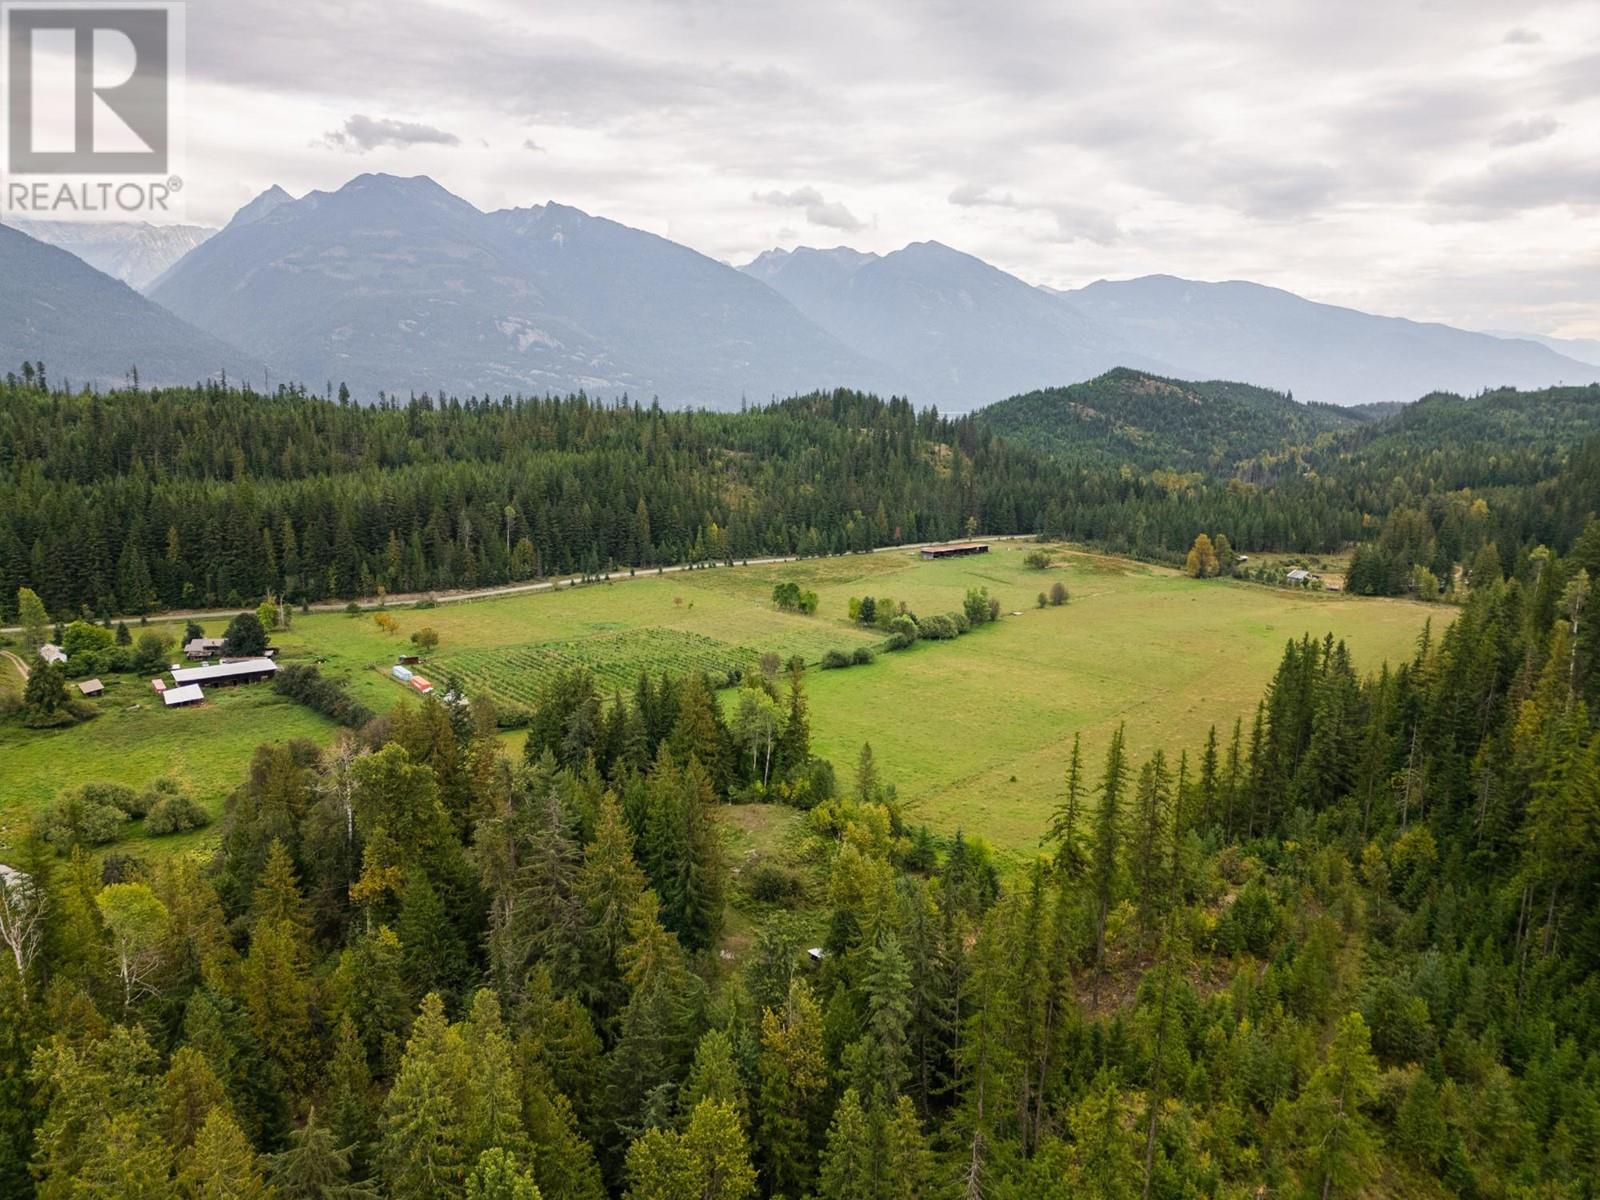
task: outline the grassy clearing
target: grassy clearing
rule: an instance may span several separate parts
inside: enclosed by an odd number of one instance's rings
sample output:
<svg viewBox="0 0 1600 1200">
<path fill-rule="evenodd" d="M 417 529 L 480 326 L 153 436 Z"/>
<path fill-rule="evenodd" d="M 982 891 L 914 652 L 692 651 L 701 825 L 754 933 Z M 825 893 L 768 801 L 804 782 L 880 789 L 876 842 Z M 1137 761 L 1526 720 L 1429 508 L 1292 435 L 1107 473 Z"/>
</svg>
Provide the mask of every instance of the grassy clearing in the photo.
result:
<svg viewBox="0 0 1600 1200">
<path fill-rule="evenodd" d="M 1191 580 L 1175 572 L 1082 553 L 1060 554 L 1060 566 L 1042 573 L 1022 568 L 1020 546 L 977 559 L 911 564 L 882 584 L 921 612 L 943 610 L 969 586 L 984 585 L 1021 614 L 949 643 L 923 644 L 865 667 L 818 674 L 811 683 L 815 749 L 846 772 L 865 741 L 871 741 L 883 778 L 895 782 L 917 818 L 945 831 L 960 826 L 1011 852 L 1034 846 L 1062 786 L 1072 735 L 1079 731 L 1093 772 L 1116 725 L 1126 721 L 1131 750 L 1200 748 L 1212 722 L 1224 728 L 1253 709 L 1290 639 L 1330 632 L 1348 642 L 1360 670 L 1408 657 L 1426 619 L 1449 620 L 1450 610 L 1435 606 L 1279 590 L 1232 582 Z M 1058 576 L 1068 582 L 1073 598 L 1065 607 L 1036 609 L 1030 598 Z M 922 597 L 945 599 L 936 610 Z"/>
<path fill-rule="evenodd" d="M 1057 550 L 1058 565 L 1042 572 L 1023 566 L 1027 543 L 997 543 L 987 557 L 932 562 L 905 551 L 663 575 L 421 609 L 393 609 L 400 633 L 385 635 L 369 615 L 303 614 L 274 639 L 285 662 L 319 662 L 377 712 L 387 710 L 411 695 L 386 672 L 419 627 L 439 632 L 439 649 L 420 669 L 437 683 L 457 673 L 468 689 L 523 703 L 533 694 L 527 679 L 581 660 L 597 670 L 607 685 L 628 688 L 637 672 L 749 661 L 767 649 L 816 662 L 825 650 L 876 644 L 881 638 L 846 621 L 848 599 L 862 593 L 904 601 L 921 616 L 957 610 L 969 586 L 985 586 L 1002 601 L 1006 617 L 957 641 L 924 645 L 846 670 L 813 673 L 810 680 L 815 746 L 847 775 L 863 740 L 872 742 L 884 774 L 930 825 L 948 831 L 960 825 L 1013 852 L 1032 845 L 1058 790 L 1072 732 L 1080 730 L 1093 757 L 1118 721 L 1126 719 L 1133 748 L 1198 746 L 1212 720 L 1225 725 L 1252 708 L 1289 638 L 1330 631 L 1348 640 L 1363 670 L 1408 654 L 1426 617 L 1447 621 L 1450 610 L 1435 606 L 1283 591 L 1237 583 L 1191 581 L 1169 571 L 1082 552 Z M 257 686 L 212 691 L 202 708 L 165 712 L 142 679 L 112 677 L 97 720 L 71 730 L 41 733 L 0 725 L 0 834 L 67 786 L 102 777 L 142 786 L 163 773 L 181 778 L 213 811 L 240 780 L 257 743 L 297 737 L 331 739 L 332 723 Z M 790 579 L 820 595 L 815 617 L 781 612 L 770 603 L 772 586 Z M 1072 588 L 1070 605 L 1039 610 L 1033 598 L 1060 577 Z M 220 633 L 225 621 L 204 622 L 207 634 Z"/>
<path fill-rule="evenodd" d="M 220 813 L 225 795 L 240 782 L 257 744 L 302 737 L 325 742 L 334 728 L 330 721 L 277 695 L 267 686 L 212 689 L 204 705 L 167 711 L 145 681 L 111 675 L 105 695 L 95 702 L 101 715 L 86 723 L 60 730 L 31 731 L 12 723 L 0 724 L 0 849 L 9 843 L 16 827 L 63 790 L 96 780 L 109 780 L 142 788 L 158 777 L 167 775 L 182 782 L 213 816 Z M 148 840 L 136 822 L 129 830 L 136 851 L 177 848 L 207 839 L 208 831 Z"/>
</svg>

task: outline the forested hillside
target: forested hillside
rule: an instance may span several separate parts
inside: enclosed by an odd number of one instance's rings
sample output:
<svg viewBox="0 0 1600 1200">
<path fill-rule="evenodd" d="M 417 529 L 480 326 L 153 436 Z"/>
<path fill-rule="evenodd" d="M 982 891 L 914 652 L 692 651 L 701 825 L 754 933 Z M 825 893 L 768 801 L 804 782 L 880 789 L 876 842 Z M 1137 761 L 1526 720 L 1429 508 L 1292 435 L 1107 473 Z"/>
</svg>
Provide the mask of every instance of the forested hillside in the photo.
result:
<svg viewBox="0 0 1600 1200">
<path fill-rule="evenodd" d="M 1239 461 L 1284 448 L 1311 445 L 1324 433 L 1354 428 L 1368 420 L 1365 413 L 1330 406 L 1299 404 L 1285 394 L 1241 383 L 1175 381 L 1119 368 L 1087 382 L 1015 396 L 981 410 L 981 419 L 996 432 L 1043 452 L 1077 462 L 1126 462 L 1140 467 L 1227 472 Z"/>
<path fill-rule="evenodd" d="M 753 672 L 726 718 L 702 678 L 641 680 L 633 696 L 605 702 L 582 672 L 553 682 L 517 761 L 505 757 L 488 712 L 427 703 L 378 720 L 324 752 L 302 742 L 263 746 L 229 802 L 216 857 L 93 861 L 74 841 L 71 796 L 49 842 L 28 841 L 0 895 L 0 1191 L 9 1196 L 388 1197 L 394 1200 L 669 1200 L 815 1196 L 823 1200 L 1438 1196 L 1591 1198 L 1600 1165 L 1600 660 L 1588 582 L 1600 567 L 1600 523 L 1566 557 L 1547 557 L 1475 592 L 1452 627 L 1396 670 L 1358 680 L 1340 643 L 1293 640 L 1253 720 L 1133 762 L 1118 735 L 1102 765 L 1074 756 L 1038 857 L 1002 875 L 981 840 L 919 829 L 865 749 L 848 780 L 811 758 L 805 676 Z M 754 796 L 802 808 L 790 843 L 730 861 L 719 831 Z"/>
<path fill-rule="evenodd" d="M 495 402 L 418 399 L 367 408 L 286 389 L 271 396 L 221 387 L 68 395 L 43 389 L 31 368 L 0 383 L 0 618 L 13 619 L 17 588 L 30 586 L 59 618 L 258 601 L 268 593 L 296 601 L 507 583 L 555 573 L 637 569 L 670 562 L 723 561 L 775 554 L 828 554 L 980 533 L 1043 533 L 1179 563 L 1198 530 L 1223 533 L 1242 551 L 1329 552 L 1377 534 L 1390 514 L 1428 509 L 1433 541 L 1389 575 L 1408 580 L 1412 563 L 1469 566 L 1484 541 L 1496 543 L 1503 566 L 1540 543 L 1565 551 L 1594 507 L 1594 450 L 1574 450 L 1600 427 L 1600 387 L 1429 400 L 1393 419 L 1335 436 L 1323 446 L 1264 455 L 1235 472 L 1129 470 L 1122 454 L 1047 456 L 998 436 L 987 423 L 848 392 L 812 395 L 738 413 L 677 412 L 570 397 Z"/>
</svg>

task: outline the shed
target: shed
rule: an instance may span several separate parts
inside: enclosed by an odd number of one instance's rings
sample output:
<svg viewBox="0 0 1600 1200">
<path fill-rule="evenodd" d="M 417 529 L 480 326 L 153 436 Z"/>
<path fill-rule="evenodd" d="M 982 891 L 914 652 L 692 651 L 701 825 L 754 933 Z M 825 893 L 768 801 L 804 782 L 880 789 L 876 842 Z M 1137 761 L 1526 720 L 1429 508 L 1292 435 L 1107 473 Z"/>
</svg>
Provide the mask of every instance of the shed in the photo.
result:
<svg viewBox="0 0 1600 1200">
<path fill-rule="evenodd" d="M 45 643 L 39 647 L 38 657 L 47 663 L 56 664 L 63 664 L 67 662 L 68 657 L 61 647 L 53 643 Z"/>
<path fill-rule="evenodd" d="M 169 708 L 189 705 L 198 703 L 204 700 L 204 694 L 199 684 L 190 684 L 183 686 L 175 687 L 164 691 L 162 695 L 164 703 Z"/>
<path fill-rule="evenodd" d="M 202 637 L 192 639 L 186 643 L 183 649 L 185 657 L 192 661 L 200 661 L 221 653 L 224 643 L 224 638 L 209 638 Z"/>
<path fill-rule="evenodd" d="M 273 677 L 278 669 L 276 662 L 263 657 L 227 661 L 199 667 L 174 669 L 171 673 L 174 681 L 178 685 L 196 684 L 229 685 L 255 682 Z"/>
<path fill-rule="evenodd" d="M 1302 568 L 1298 568 L 1288 572 L 1286 577 L 1289 582 L 1296 583 L 1308 582 L 1314 576 L 1307 570 Z"/>
<path fill-rule="evenodd" d="M 100 695 L 105 691 L 103 682 L 96 678 L 77 683 L 77 687 L 82 694 L 87 697 Z"/>
<path fill-rule="evenodd" d="M 167 685 L 164 680 L 158 678 L 154 678 L 150 681 L 153 689 L 158 693 L 164 693 L 167 689 Z"/>
<path fill-rule="evenodd" d="M 407 683 L 411 681 L 413 677 L 413 672 L 407 667 L 403 665 L 395 665 L 391 670 L 391 675 L 397 680 L 403 683 Z"/>
<path fill-rule="evenodd" d="M 813 947 L 808 949 L 807 953 L 809 961 L 813 964 L 820 964 L 826 955 L 826 951 L 821 947 Z"/>
<path fill-rule="evenodd" d="M 988 543 L 961 543 L 942 546 L 924 547 L 920 552 L 920 557 L 926 560 L 965 556 L 988 553 L 989 549 Z"/>
<path fill-rule="evenodd" d="M 409 682 L 411 687 L 419 693 L 425 695 L 431 694 L 434 689 L 434 685 L 423 677 L 419 675 L 413 675 Z"/>
</svg>

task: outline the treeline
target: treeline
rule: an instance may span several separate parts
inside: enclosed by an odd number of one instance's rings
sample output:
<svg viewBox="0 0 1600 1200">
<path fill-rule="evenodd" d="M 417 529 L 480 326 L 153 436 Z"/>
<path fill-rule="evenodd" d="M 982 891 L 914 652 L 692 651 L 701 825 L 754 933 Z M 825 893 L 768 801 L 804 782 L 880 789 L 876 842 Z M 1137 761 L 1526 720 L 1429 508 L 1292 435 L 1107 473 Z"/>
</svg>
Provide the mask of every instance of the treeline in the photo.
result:
<svg viewBox="0 0 1600 1200">
<path fill-rule="evenodd" d="M 1076 746 L 1041 853 L 1001 880 L 981 843 L 915 829 L 866 749 L 846 782 L 811 758 L 803 675 L 778 669 L 751 675 L 726 718 L 703 680 L 642 680 L 633 695 L 603 700 L 582 673 L 553 682 L 516 763 L 501 753 L 488 712 L 430 702 L 377 719 L 325 752 L 303 742 L 262 747 L 227 807 L 216 858 L 92 861 L 65 840 L 26 841 L 0 896 L 0 1189 L 8 1196 L 390 1196 L 396 1200 L 804 1197 L 857 1200 L 1407 1195 L 1590 1198 L 1600 1171 L 1600 663 L 1588 561 L 1551 554 L 1536 577 L 1476 587 L 1447 631 L 1423 635 L 1411 660 L 1362 679 L 1333 639 L 1292 641 L 1256 713 L 1194 747 L 1134 760 L 1121 731 L 1093 766 Z M 786 783 L 807 813 L 789 881 L 726 859 L 717 812 L 728 800 Z"/>
<path fill-rule="evenodd" d="M 1224 531 L 1241 550 L 1329 552 L 1371 535 L 1382 515 L 1466 487 L 1505 486 L 1487 495 L 1489 536 L 1509 545 L 1545 543 L 1564 552 L 1593 501 L 1558 501 L 1551 480 L 1561 467 L 1556 425 L 1536 445 L 1473 443 L 1376 478 L 1353 456 L 1292 457 L 1256 465 L 1239 478 L 1048 459 L 996 436 L 986 424 L 847 392 L 803 397 L 740 413 L 678 412 L 571 397 L 497 402 L 419 399 L 367 409 L 286 390 L 270 397 L 221 387 L 67 395 L 17 381 L 0 386 L 0 619 L 14 620 L 13 597 L 29 586 L 58 621 L 195 606 L 247 607 L 270 595 L 293 602 L 507 583 L 549 574 L 590 573 L 787 554 L 821 555 L 962 536 L 969 530 L 1062 536 L 1145 557 L 1179 561 L 1199 528 Z"/>
</svg>

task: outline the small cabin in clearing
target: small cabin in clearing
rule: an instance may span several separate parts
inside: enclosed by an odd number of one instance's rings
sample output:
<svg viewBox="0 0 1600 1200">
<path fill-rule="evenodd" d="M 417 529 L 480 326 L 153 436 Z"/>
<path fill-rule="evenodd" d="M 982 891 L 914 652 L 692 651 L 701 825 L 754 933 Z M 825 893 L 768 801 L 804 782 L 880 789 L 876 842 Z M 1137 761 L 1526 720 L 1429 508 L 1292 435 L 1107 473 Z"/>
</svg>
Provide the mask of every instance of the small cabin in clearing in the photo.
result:
<svg viewBox="0 0 1600 1200">
<path fill-rule="evenodd" d="M 957 557 L 988 553 L 990 547 L 985 543 L 961 543 L 943 546 L 923 547 L 920 552 L 921 559 L 928 560 Z"/>
<path fill-rule="evenodd" d="M 97 678 L 80 682 L 76 685 L 83 696 L 90 697 L 102 695 L 105 689 L 103 682 Z"/>
</svg>

